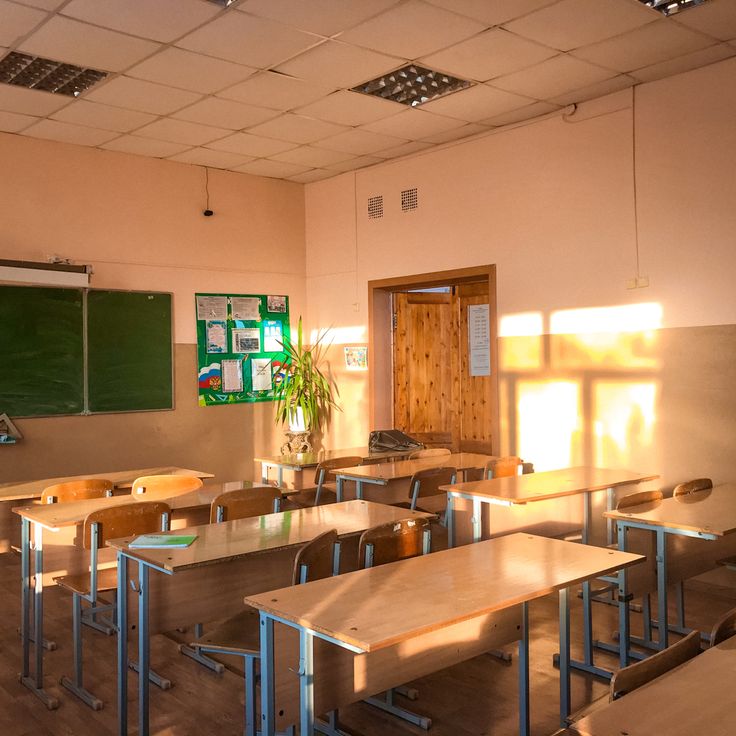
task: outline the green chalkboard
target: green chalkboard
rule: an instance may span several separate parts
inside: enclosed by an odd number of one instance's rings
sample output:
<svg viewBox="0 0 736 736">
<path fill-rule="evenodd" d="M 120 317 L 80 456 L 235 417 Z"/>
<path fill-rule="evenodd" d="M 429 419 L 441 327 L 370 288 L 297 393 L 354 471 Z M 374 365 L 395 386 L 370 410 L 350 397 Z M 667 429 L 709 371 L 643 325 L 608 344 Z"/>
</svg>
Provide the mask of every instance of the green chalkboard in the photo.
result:
<svg viewBox="0 0 736 736">
<path fill-rule="evenodd" d="M 84 406 L 83 331 L 83 294 L 81 289 L 43 288 L 0 286 L 0 393 L 0 413 L 6 413 L 10 416 L 37 416 L 82 413 Z"/>
<path fill-rule="evenodd" d="M 88 407 L 90 413 L 103 412 L 173 409 L 171 295 L 167 293 L 90 290 L 87 294 Z"/>
</svg>

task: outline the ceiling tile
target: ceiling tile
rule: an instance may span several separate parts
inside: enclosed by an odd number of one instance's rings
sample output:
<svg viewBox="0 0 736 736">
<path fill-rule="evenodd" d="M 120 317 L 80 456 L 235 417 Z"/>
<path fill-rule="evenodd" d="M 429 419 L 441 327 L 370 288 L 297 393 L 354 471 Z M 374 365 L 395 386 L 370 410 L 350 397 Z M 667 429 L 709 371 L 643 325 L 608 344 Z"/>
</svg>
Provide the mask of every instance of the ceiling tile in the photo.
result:
<svg viewBox="0 0 736 736">
<path fill-rule="evenodd" d="M 60 11 L 65 15 L 100 26 L 130 34 L 167 43 L 176 39 L 220 13 L 222 9 L 212 3 L 205 3 L 198 0 L 142 0 L 73 0 Z"/>
<path fill-rule="evenodd" d="M 355 126 L 375 121 L 393 115 L 404 106 L 376 97 L 347 90 L 341 90 L 297 110 L 299 113 L 327 121 L 350 126 Z"/>
<path fill-rule="evenodd" d="M 699 33 L 673 23 L 668 19 L 664 18 L 648 25 L 612 39 L 578 49 L 573 52 L 574 56 L 622 72 L 627 72 L 677 57 L 714 44 L 713 40 Z"/>
<path fill-rule="evenodd" d="M 174 118 L 210 125 L 220 126 L 233 130 L 239 130 L 262 122 L 278 115 L 277 111 L 214 97 L 208 97 L 197 103 L 174 114 Z"/>
<path fill-rule="evenodd" d="M 731 0 L 711 0 L 697 7 L 676 15 L 672 19 L 677 23 L 705 33 L 721 40 L 729 40 L 736 37 L 736 4 Z"/>
<path fill-rule="evenodd" d="M 338 134 L 346 129 L 342 126 L 290 113 L 286 113 L 274 119 L 251 128 L 249 132 L 259 135 L 297 143 L 311 143 Z"/>
<path fill-rule="evenodd" d="M 456 43 L 484 30 L 484 24 L 416 0 L 409 1 L 397 6 L 372 19 L 367 21 L 340 35 L 341 40 L 385 53 L 409 59 L 415 59 Z"/>
<path fill-rule="evenodd" d="M 52 115 L 53 119 L 65 122 L 119 132 L 128 132 L 155 120 L 156 116 L 149 114 L 101 104 L 82 99 L 78 99 Z"/>
<path fill-rule="evenodd" d="M 136 135 L 177 143 L 192 145 L 202 145 L 223 137 L 229 134 L 229 130 L 168 118 L 156 121 L 136 131 Z"/>
<path fill-rule="evenodd" d="M 470 122 L 476 122 L 482 119 L 530 104 L 530 99 L 485 85 L 480 84 L 425 103 L 422 107 L 423 110 Z"/>
<path fill-rule="evenodd" d="M 160 52 L 132 68 L 126 73 L 130 76 L 179 88 L 208 94 L 230 86 L 245 79 L 255 72 L 256 69 L 207 56 L 171 47 Z"/>
<path fill-rule="evenodd" d="M 295 147 L 293 143 L 290 143 L 247 133 L 236 133 L 227 137 L 212 143 L 207 147 L 217 150 L 243 154 L 256 157 L 268 156 L 288 150 Z"/>
<path fill-rule="evenodd" d="M 343 162 L 326 166 L 327 169 L 337 172 L 344 172 L 354 170 L 379 163 L 381 163 L 385 160 L 380 158 L 368 155 L 355 157 Z"/>
<path fill-rule="evenodd" d="M 560 55 L 529 68 L 494 80 L 493 85 L 503 89 L 539 99 L 550 99 L 572 90 L 578 89 L 614 76 L 612 72 L 593 65 L 567 55 Z"/>
<path fill-rule="evenodd" d="M 643 4 L 621 0 L 562 0 L 557 3 L 539 10 L 524 17 L 506 24 L 505 28 L 522 36 L 564 51 L 600 41 L 629 31 L 653 21 L 656 15 Z"/>
<path fill-rule="evenodd" d="M 626 75 L 618 75 L 609 79 L 584 87 L 580 89 L 571 91 L 552 99 L 551 102 L 561 105 L 567 105 L 582 102 L 600 97 L 625 89 L 632 87 L 637 81 L 630 76 Z"/>
<path fill-rule="evenodd" d="M 223 15 L 177 42 L 177 46 L 258 68 L 266 68 L 291 57 L 320 42 L 321 38 L 268 20 L 243 13 L 230 12 Z"/>
<path fill-rule="evenodd" d="M 42 120 L 24 131 L 24 135 L 80 145 L 97 146 L 115 138 L 118 134 L 110 131 L 74 125 L 52 120 Z"/>
<path fill-rule="evenodd" d="M 472 80 L 484 81 L 528 67 L 556 55 L 556 51 L 520 37 L 502 29 L 493 29 L 425 58 L 421 61 L 430 67 L 446 71 L 450 70 L 453 75 Z"/>
<path fill-rule="evenodd" d="M 284 111 L 293 109 L 303 106 L 331 93 L 334 88 L 315 84 L 287 75 L 269 71 L 262 71 L 240 83 L 217 93 L 221 97 Z"/>
<path fill-rule="evenodd" d="M 736 55 L 736 48 L 727 44 L 718 44 L 702 50 L 683 55 L 669 61 L 662 62 L 631 72 L 631 76 L 643 82 L 653 81 L 684 72 L 717 62 Z"/>
<path fill-rule="evenodd" d="M 260 176 L 276 178 L 284 178 L 308 171 L 310 167 L 305 167 L 293 164 L 265 159 L 260 159 L 235 168 L 235 171 Z"/>
<path fill-rule="evenodd" d="M 403 60 L 335 41 L 329 41 L 279 66 L 277 71 L 320 84 L 343 88 L 349 88 L 400 66 Z"/>
<path fill-rule="evenodd" d="M 169 157 L 169 159 L 174 161 L 213 168 L 226 169 L 232 169 L 248 162 L 253 159 L 245 155 L 213 150 L 199 147 L 201 148 L 193 148 L 181 153 Z"/>
<path fill-rule="evenodd" d="M 20 51 L 82 66 L 87 66 L 108 71 L 120 71 L 155 52 L 159 48 L 159 44 L 58 16 L 52 18 L 20 45 Z"/>
<path fill-rule="evenodd" d="M 484 120 L 484 124 L 496 127 L 507 125 L 532 119 L 560 109 L 558 105 L 546 102 L 536 102 L 525 107 Z"/>
<path fill-rule="evenodd" d="M 102 86 L 96 88 L 85 95 L 86 99 L 159 115 L 165 115 L 201 99 L 201 95 L 141 80 L 120 76 L 105 82 Z"/>
<path fill-rule="evenodd" d="M 426 141 L 436 144 L 440 144 L 462 139 L 480 133 L 489 131 L 485 125 L 473 123 L 469 123 L 441 133 L 426 137 Z"/>
<path fill-rule="evenodd" d="M 162 158 L 170 156 L 188 149 L 189 145 L 174 143 L 139 137 L 132 135 L 124 135 L 103 145 L 100 147 L 108 150 L 158 158 Z"/>
<path fill-rule="evenodd" d="M 288 178 L 292 181 L 300 183 L 309 183 L 336 176 L 336 172 L 322 169 L 315 169 L 289 177 Z"/>
<path fill-rule="evenodd" d="M 344 133 L 319 142 L 319 146 L 332 150 L 359 155 L 370 154 L 407 142 L 399 138 L 383 135 L 360 129 L 353 129 Z"/>
<path fill-rule="evenodd" d="M 8 112 L 4 112 L 0 111 L 0 131 L 12 133 L 16 133 L 19 132 L 33 123 L 39 120 L 37 117 Z"/>
<path fill-rule="evenodd" d="M 302 146 L 285 152 L 277 154 L 271 157 L 275 160 L 307 166 L 316 167 L 323 167 L 332 164 L 342 162 L 351 157 L 350 154 L 318 148 L 311 146 Z"/>
<path fill-rule="evenodd" d="M 390 117 L 363 126 L 364 129 L 383 134 L 390 135 L 411 140 L 423 139 L 458 127 L 458 119 L 446 117 L 419 109 L 410 108 Z"/>
<path fill-rule="evenodd" d="M 459 13 L 483 22 L 488 26 L 497 25 L 521 16 L 559 0 L 427 0 L 430 4 Z"/>
<path fill-rule="evenodd" d="M 360 0 L 360 2 L 335 2 L 335 0 L 281 0 L 246 0 L 237 6 L 238 10 L 245 11 L 258 16 L 269 18 L 306 31 L 327 36 L 331 36 L 355 25 L 397 4 L 398 0 Z"/>
<path fill-rule="evenodd" d="M 410 141 L 410 142 L 377 152 L 376 155 L 386 159 L 400 157 L 433 147 L 433 144 L 425 141 Z"/>
<path fill-rule="evenodd" d="M 47 17 L 46 13 L 40 10 L 0 0 L 0 43 L 8 46 L 12 45 L 21 37 L 27 34 Z"/>
<path fill-rule="evenodd" d="M 70 103 L 70 98 L 64 96 L 28 89 L 13 85 L 0 84 L 0 110 L 17 113 L 38 116 L 46 116 Z"/>
</svg>

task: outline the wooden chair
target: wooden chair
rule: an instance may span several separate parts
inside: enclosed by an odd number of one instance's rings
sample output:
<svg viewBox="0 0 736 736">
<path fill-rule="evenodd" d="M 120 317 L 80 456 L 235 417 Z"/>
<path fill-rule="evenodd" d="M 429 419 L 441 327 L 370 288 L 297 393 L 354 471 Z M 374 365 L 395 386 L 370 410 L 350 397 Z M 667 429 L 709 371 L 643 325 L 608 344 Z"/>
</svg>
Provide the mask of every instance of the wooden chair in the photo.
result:
<svg viewBox="0 0 736 736">
<path fill-rule="evenodd" d="M 113 482 L 107 479 L 91 478 L 66 482 L 49 486 L 42 491 L 41 502 L 45 504 L 50 503 L 63 503 L 111 496 L 113 491 Z"/>
<path fill-rule="evenodd" d="M 430 513 L 436 513 L 436 509 L 429 509 L 419 505 L 419 499 L 425 499 L 440 496 L 446 498 L 446 492 L 439 490 L 441 486 L 456 483 L 457 471 L 454 467 L 425 468 L 416 472 L 411 478 L 409 486 L 409 502 L 401 502 L 394 505 L 413 510 L 426 511 Z M 446 499 L 442 509 L 446 510 Z"/>
<path fill-rule="evenodd" d="M 242 657 L 244 662 L 245 684 L 245 736 L 256 736 L 256 684 L 255 663 L 260 657 L 260 624 L 259 611 L 247 606 L 242 613 L 236 615 L 208 634 L 191 643 L 192 648 L 201 652 Z M 299 550 L 294 561 L 291 584 L 296 585 L 328 577 L 339 573 L 339 546 L 337 530 L 330 530 L 318 536 Z M 335 728 L 336 714 L 332 712 L 329 716 L 331 725 Z"/>
<path fill-rule="evenodd" d="M 503 477 L 511 477 L 522 474 L 525 465 L 533 472 L 533 465 L 524 463 L 520 457 L 516 456 L 506 456 L 489 460 L 486 464 L 484 474 L 484 478 L 489 479 Z"/>
<path fill-rule="evenodd" d="M 618 699 L 694 657 L 700 653 L 700 631 L 693 631 L 684 638 L 663 650 L 616 672 L 611 679 L 609 695 L 611 701 Z"/>
<path fill-rule="evenodd" d="M 194 476 L 172 475 L 153 475 L 138 477 L 133 484 L 131 494 L 141 496 L 145 495 L 146 500 L 160 500 L 202 489 L 202 480 Z"/>
<path fill-rule="evenodd" d="M 359 568 L 369 568 L 391 563 L 429 553 L 431 545 L 431 533 L 430 520 L 426 518 L 412 518 L 375 526 L 363 532 L 359 541 Z M 387 691 L 383 694 L 365 699 L 365 702 L 422 728 L 427 731 L 431 725 L 431 719 L 396 705 L 394 701 L 397 692 L 412 700 L 417 699 L 417 690 L 401 686 Z"/>
<path fill-rule="evenodd" d="M 211 504 L 210 517 L 210 523 L 215 523 L 279 512 L 282 494 L 281 489 L 269 486 L 244 489 L 240 489 L 223 493 L 214 498 Z"/>
<path fill-rule="evenodd" d="M 446 456 L 451 454 L 451 450 L 446 448 L 426 448 L 417 450 L 410 453 L 407 459 L 411 460 L 432 457 Z"/>
<path fill-rule="evenodd" d="M 715 646 L 727 639 L 736 634 L 736 608 L 729 611 L 720 618 L 714 626 L 710 635 L 710 645 Z"/>
<path fill-rule="evenodd" d="M 320 505 L 320 503 L 336 503 L 336 487 L 334 470 L 341 468 L 357 466 L 363 463 L 362 456 L 346 456 L 321 461 L 316 467 L 315 472 L 314 488 L 302 490 L 297 494 L 292 494 L 282 504 L 282 508 L 302 508 Z"/>
<path fill-rule="evenodd" d="M 106 540 L 168 530 L 171 509 L 165 502 L 151 502 L 133 502 L 124 505 L 98 510 L 87 515 L 84 524 L 82 544 L 84 548 L 90 550 L 90 572 L 53 578 L 57 585 L 72 592 L 73 636 L 73 660 L 74 678 L 63 677 L 60 683 L 96 711 L 103 707 L 102 701 L 85 688 L 83 682 L 83 646 L 82 630 L 83 600 L 88 603 L 88 610 L 115 610 L 115 604 L 99 606 L 98 597 L 99 592 L 117 591 L 117 571 L 115 567 L 98 569 L 98 550 L 105 547 Z M 165 690 L 170 686 L 170 682 L 151 672 L 151 679 Z"/>
</svg>

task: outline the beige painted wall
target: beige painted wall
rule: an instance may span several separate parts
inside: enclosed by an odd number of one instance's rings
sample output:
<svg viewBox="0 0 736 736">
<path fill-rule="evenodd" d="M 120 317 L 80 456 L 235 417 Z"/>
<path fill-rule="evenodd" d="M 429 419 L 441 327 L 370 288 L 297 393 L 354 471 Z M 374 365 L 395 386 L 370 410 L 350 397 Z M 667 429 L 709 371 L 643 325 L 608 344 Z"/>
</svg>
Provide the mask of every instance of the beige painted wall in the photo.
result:
<svg viewBox="0 0 736 736">
<path fill-rule="evenodd" d="M 253 478 L 252 455 L 277 449 L 281 439 L 271 420 L 272 404 L 201 408 L 196 406 L 195 292 L 275 293 L 290 295 L 294 319 L 305 309 L 304 191 L 302 185 L 216 170 L 210 170 L 210 205 L 216 215 L 205 219 L 204 168 L 10 135 L 0 135 L 0 258 L 42 260 L 54 253 L 94 267 L 93 287 L 161 290 L 174 292 L 176 411 L 98 416 L 17 420 L 25 439 L 15 447 L 3 447 L 0 459 L 0 481 L 165 464 L 193 466 L 216 473 L 220 479 Z"/>
<path fill-rule="evenodd" d="M 637 88 L 634 118 L 630 90 L 585 104 L 567 120 L 560 115 L 306 186 L 307 294 L 310 326 L 336 326 L 337 342 L 361 344 L 367 339 L 367 280 L 495 262 L 498 268 L 498 308 L 502 342 L 516 340 L 517 359 L 533 361 L 526 369 L 542 381 L 567 382 L 567 387 L 528 386 L 529 394 L 502 405 L 502 450 L 525 452 L 525 440 L 517 435 L 515 427 L 541 407 L 549 426 L 528 429 L 532 449 L 540 451 L 539 469 L 566 464 L 544 456 L 539 437 L 546 431 L 550 438 L 560 433 L 555 406 L 570 406 L 569 398 L 594 361 L 597 375 L 619 380 L 622 365 L 631 360 L 627 387 L 600 386 L 596 408 L 576 403 L 566 448 L 576 457 L 573 435 L 598 437 L 582 458 L 589 459 L 596 444 L 610 448 L 630 426 L 644 426 L 649 434 L 644 453 L 630 434 L 625 454 L 608 453 L 609 461 L 662 473 L 666 485 L 691 475 L 711 474 L 718 480 L 736 480 L 731 460 L 736 434 L 736 414 L 721 414 L 717 431 L 692 440 L 695 427 L 712 426 L 709 413 L 718 408 L 731 378 L 721 371 L 733 362 L 734 341 L 708 326 L 725 326 L 727 336 L 736 319 L 732 285 L 736 264 L 733 162 L 736 158 L 736 61 L 732 60 Z M 352 387 L 342 420 L 350 429 L 350 443 L 366 438 L 369 429 L 366 379 Z M 547 351 L 552 333 L 572 333 L 571 339 L 556 344 L 586 360 L 553 367 L 545 353 L 541 363 L 525 355 L 524 341 L 539 341 Z M 649 289 L 626 290 L 626 282 L 637 274 L 632 163 L 632 118 L 636 123 L 640 274 L 649 277 Z M 368 221 L 365 200 L 379 193 L 384 196 L 385 217 Z M 401 213 L 400 190 L 418 187 L 419 210 Z M 656 347 L 647 347 L 654 367 L 636 364 L 638 352 L 661 331 Z M 500 372 L 501 388 L 514 378 L 519 365 L 513 364 Z M 707 351 L 688 360 L 688 345 Z M 722 349 L 725 361 L 708 353 Z M 650 381 L 668 390 L 651 391 Z"/>
</svg>

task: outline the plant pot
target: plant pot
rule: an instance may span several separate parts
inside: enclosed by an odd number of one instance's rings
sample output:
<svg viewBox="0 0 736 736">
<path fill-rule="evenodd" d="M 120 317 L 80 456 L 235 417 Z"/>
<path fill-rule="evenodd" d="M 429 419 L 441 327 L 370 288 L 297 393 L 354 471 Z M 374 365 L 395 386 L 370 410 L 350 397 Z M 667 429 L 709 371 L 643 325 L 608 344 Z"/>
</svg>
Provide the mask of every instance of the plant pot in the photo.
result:
<svg viewBox="0 0 736 736">
<path fill-rule="evenodd" d="M 306 425 L 301 407 L 297 407 L 290 413 L 289 426 L 289 430 L 294 433 L 304 433 L 309 431 Z"/>
</svg>

